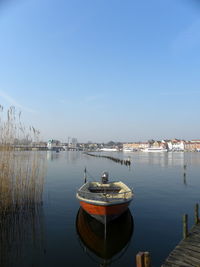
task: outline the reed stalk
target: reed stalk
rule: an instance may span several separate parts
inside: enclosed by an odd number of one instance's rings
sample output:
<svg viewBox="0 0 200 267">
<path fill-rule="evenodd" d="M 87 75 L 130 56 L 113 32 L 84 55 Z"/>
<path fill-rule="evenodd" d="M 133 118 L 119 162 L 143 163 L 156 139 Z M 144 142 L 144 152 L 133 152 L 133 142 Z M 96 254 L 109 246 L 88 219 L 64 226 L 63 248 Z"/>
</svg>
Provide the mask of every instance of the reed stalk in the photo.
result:
<svg viewBox="0 0 200 267">
<path fill-rule="evenodd" d="M 30 225 L 33 232 L 35 231 L 36 222 L 39 220 L 39 215 L 38 211 L 41 209 L 42 203 L 43 187 L 46 168 L 46 158 L 44 153 L 37 151 L 15 151 L 15 144 L 23 141 L 27 143 L 36 142 L 39 140 L 39 131 L 32 127 L 27 130 L 21 122 L 21 113 L 17 113 L 15 107 L 11 107 L 6 111 L 0 104 L 0 234 L 1 259 L 0 264 L 2 266 L 7 266 L 8 257 L 7 252 L 13 249 L 13 240 L 18 240 L 18 245 L 25 234 L 25 228 L 30 230 Z"/>
</svg>

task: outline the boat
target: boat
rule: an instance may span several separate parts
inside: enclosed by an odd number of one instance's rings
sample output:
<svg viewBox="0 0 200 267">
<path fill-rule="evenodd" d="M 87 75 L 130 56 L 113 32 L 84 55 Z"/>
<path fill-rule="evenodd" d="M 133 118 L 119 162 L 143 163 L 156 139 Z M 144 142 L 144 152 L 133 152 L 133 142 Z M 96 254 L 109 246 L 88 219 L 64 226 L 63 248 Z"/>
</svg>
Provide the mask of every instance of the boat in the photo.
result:
<svg viewBox="0 0 200 267">
<path fill-rule="evenodd" d="M 104 224 L 111 221 L 115 219 L 125 212 L 133 198 L 133 190 L 131 189 L 121 181 L 116 181 L 108 182 L 108 172 L 103 172 L 100 183 L 96 181 L 94 182 L 87 182 L 86 169 L 85 171 L 85 177 L 84 175 L 85 182 L 80 188 L 77 192 L 76 196 L 80 203 L 80 205 L 88 214 Z"/>
<path fill-rule="evenodd" d="M 144 152 L 165 152 L 169 151 L 165 148 L 161 147 L 147 147 L 149 148 L 145 148 L 140 151 Z"/>
<path fill-rule="evenodd" d="M 123 150 L 123 152 L 132 152 L 137 151 L 133 148 L 129 147 L 124 147 Z"/>
</svg>

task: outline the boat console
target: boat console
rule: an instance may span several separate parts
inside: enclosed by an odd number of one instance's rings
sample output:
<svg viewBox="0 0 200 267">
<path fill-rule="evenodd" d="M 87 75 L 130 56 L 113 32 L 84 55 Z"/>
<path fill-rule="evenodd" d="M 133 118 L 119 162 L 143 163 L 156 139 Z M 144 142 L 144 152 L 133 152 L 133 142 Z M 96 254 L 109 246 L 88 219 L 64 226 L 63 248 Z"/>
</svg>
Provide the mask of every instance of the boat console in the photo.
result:
<svg viewBox="0 0 200 267">
<path fill-rule="evenodd" d="M 101 175 L 101 180 L 103 184 L 106 184 L 108 182 L 108 178 L 109 176 L 108 172 L 103 172 L 102 177 Z"/>
</svg>

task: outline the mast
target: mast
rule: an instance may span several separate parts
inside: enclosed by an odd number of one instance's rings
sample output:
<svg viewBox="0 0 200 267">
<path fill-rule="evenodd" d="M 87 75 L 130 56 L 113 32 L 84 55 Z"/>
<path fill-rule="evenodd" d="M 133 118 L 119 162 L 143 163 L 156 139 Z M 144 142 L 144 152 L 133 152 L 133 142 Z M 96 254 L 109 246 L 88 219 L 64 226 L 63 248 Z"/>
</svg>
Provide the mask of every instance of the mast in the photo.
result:
<svg viewBox="0 0 200 267">
<path fill-rule="evenodd" d="M 85 166 L 84 173 L 84 183 L 88 182 L 87 181 L 87 173 L 86 168 Z"/>
</svg>

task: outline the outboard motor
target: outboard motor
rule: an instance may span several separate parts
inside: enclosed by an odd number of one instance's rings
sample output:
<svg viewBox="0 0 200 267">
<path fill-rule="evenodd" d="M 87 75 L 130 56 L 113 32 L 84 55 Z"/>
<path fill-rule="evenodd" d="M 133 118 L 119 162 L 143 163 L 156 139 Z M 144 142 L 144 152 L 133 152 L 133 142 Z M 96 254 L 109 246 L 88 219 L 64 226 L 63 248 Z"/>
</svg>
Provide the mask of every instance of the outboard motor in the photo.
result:
<svg viewBox="0 0 200 267">
<path fill-rule="evenodd" d="M 109 176 L 108 172 L 103 172 L 102 176 L 101 177 L 102 183 L 105 184 L 108 182 L 108 178 Z"/>
</svg>

